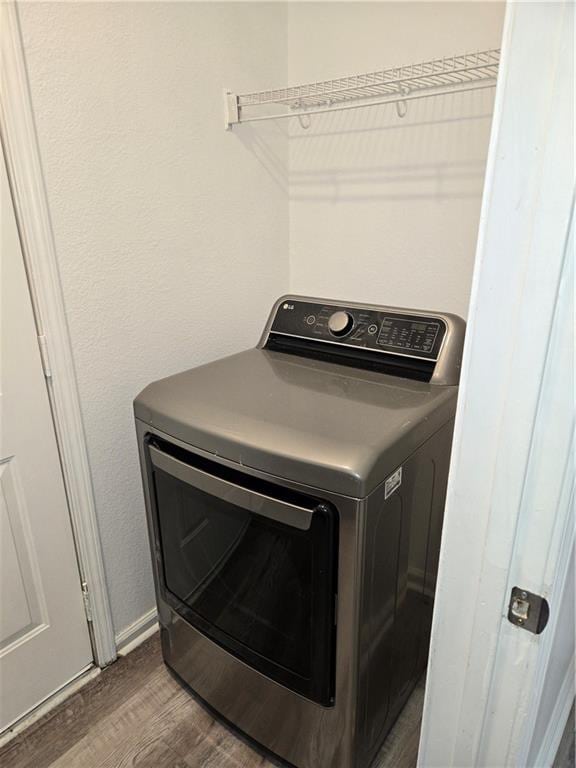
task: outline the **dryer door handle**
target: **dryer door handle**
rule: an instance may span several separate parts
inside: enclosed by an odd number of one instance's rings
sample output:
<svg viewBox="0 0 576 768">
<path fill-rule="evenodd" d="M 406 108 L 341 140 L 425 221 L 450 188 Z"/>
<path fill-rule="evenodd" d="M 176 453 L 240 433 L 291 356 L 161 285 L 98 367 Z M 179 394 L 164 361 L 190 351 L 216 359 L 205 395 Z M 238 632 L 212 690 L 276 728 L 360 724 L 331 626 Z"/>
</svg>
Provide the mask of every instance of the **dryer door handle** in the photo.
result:
<svg viewBox="0 0 576 768">
<path fill-rule="evenodd" d="M 251 490 L 198 469 L 160 450 L 153 445 L 149 445 L 149 450 L 152 463 L 155 467 L 199 490 L 254 513 L 302 530 L 309 530 L 315 509 L 300 506 Z"/>
</svg>

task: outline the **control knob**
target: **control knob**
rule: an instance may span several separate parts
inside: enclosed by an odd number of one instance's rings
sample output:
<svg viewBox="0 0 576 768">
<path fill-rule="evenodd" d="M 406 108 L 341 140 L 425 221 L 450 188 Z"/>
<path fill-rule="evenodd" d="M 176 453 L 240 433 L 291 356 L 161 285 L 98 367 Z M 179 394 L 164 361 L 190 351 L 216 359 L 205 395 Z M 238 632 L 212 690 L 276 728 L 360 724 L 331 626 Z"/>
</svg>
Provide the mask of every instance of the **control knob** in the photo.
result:
<svg viewBox="0 0 576 768">
<path fill-rule="evenodd" d="M 337 311 L 332 314 L 328 320 L 328 328 L 333 335 L 340 337 L 345 336 L 352 329 L 354 322 L 353 318 L 347 311 Z"/>
</svg>

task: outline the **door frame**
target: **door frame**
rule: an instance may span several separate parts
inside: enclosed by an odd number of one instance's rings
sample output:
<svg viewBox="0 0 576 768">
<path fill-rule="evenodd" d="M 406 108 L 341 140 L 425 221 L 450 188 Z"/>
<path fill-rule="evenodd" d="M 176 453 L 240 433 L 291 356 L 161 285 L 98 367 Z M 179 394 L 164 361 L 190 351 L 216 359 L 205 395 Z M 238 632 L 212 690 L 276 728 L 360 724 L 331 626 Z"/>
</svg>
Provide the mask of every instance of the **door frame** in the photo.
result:
<svg viewBox="0 0 576 768">
<path fill-rule="evenodd" d="M 86 600 L 88 621 L 95 662 L 102 668 L 116 659 L 117 652 L 91 476 L 70 338 L 66 318 L 54 239 L 34 118 L 16 1 L 6 0 L 0 4 L 0 59 L 1 63 L 0 130 L 20 235 L 48 393 L 52 412 L 79 566 L 81 585 Z"/>
<path fill-rule="evenodd" d="M 574 642 L 558 629 L 563 607 L 571 600 L 570 570 L 574 549 L 574 416 L 570 393 L 573 389 L 573 327 L 574 167 L 565 148 L 571 141 L 573 74 L 570 64 L 574 9 L 569 0 L 559 3 L 508 2 L 473 282 L 446 505 L 418 766 L 551 766 L 574 698 Z M 538 636 L 508 621 L 508 606 L 513 586 L 544 596 L 550 604 L 550 622 Z M 565 641 L 566 666 L 556 689 L 557 705 L 540 723 L 545 734 L 539 743 L 534 736 L 547 673 L 554 661 L 554 640 Z"/>
</svg>

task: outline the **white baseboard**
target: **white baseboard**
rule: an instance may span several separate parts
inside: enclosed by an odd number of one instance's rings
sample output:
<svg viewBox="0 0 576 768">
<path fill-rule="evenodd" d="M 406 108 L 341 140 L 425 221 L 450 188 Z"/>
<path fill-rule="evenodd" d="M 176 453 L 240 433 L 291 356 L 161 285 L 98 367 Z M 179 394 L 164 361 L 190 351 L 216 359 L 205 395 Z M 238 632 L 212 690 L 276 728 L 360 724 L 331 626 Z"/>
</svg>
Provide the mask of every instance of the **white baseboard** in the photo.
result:
<svg viewBox="0 0 576 768">
<path fill-rule="evenodd" d="M 568 719 L 575 696 L 574 681 L 575 668 L 573 659 L 569 666 L 560 690 L 537 756 L 534 763 L 536 768 L 548 767 L 553 765 Z"/>
<path fill-rule="evenodd" d="M 137 647 L 158 630 L 157 609 L 154 608 L 144 614 L 117 634 L 115 638 L 117 650 L 119 656 L 124 656 Z"/>
</svg>

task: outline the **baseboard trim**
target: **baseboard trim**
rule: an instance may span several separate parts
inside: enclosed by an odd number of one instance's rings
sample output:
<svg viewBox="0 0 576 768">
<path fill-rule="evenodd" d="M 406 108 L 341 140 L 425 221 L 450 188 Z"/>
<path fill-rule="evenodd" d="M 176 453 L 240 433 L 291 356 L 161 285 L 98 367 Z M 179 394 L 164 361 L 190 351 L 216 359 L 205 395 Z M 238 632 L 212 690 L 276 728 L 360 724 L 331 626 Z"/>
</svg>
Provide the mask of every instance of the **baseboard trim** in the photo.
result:
<svg viewBox="0 0 576 768">
<path fill-rule="evenodd" d="M 158 628 L 158 620 L 157 609 L 154 608 L 144 614 L 131 624 L 125 628 L 115 636 L 117 652 L 119 656 L 125 656 L 137 647 L 155 632 Z"/>
<path fill-rule="evenodd" d="M 537 767 L 553 765 L 575 697 L 574 680 L 575 669 L 574 658 L 569 665 L 560 690 L 537 756 L 533 764 Z"/>
</svg>

